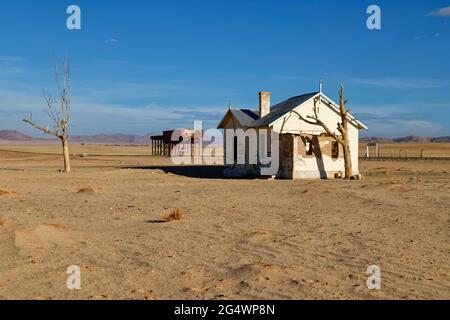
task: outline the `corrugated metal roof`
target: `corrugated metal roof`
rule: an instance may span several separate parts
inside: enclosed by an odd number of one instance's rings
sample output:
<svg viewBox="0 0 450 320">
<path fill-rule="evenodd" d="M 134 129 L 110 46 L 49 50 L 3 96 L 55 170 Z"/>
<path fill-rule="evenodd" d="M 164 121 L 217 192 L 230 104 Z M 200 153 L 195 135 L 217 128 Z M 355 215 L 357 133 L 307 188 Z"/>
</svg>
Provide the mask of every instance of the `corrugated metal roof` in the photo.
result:
<svg viewBox="0 0 450 320">
<path fill-rule="evenodd" d="M 243 112 L 255 120 L 259 119 L 259 112 L 246 109 L 239 109 Z"/>
<path fill-rule="evenodd" d="M 230 114 L 237 121 L 239 126 L 242 127 L 250 127 L 255 120 L 260 118 L 259 117 L 259 113 L 260 112 L 247 109 L 229 109 L 220 123 L 218 127 L 219 129 L 224 127 L 226 118 Z"/>
<path fill-rule="evenodd" d="M 237 121 L 239 126 L 243 128 L 258 128 L 270 126 L 272 123 L 281 118 L 294 109 L 305 103 L 315 96 L 319 94 L 319 92 L 314 92 L 312 93 L 306 94 L 290 98 L 272 107 L 272 111 L 262 118 L 259 118 L 259 111 L 257 111 L 246 109 L 230 109 L 224 117 L 219 125 L 219 128 L 223 128 L 224 122 L 230 113 Z M 368 129 L 365 125 L 349 114 L 348 117 L 351 123 L 359 129 Z M 332 109 L 339 113 L 339 107 L 330 99 L 321 92 L 321 98 L 325 100 Z"/>
<path fill-rule="evenodd" d="M 252 125 L 255 120 L 259 118 L 258 113 L 258 112 L 246 109 L 232 109 L 231 111 L 233 115 L 242 126 L 246 126 L 247 127 Z"/>
<path fill-rule="evenodd" d="M 274 106 L 272 111 L 264 117 L 257 120 L 253 122 L 252 127 L 264 127 L 269 125 L 286 114 L 307 101 L 319 93 L 320 92 L 311 93 L 299 96 L 293 97 L 282 102 Z"/>
</svg>

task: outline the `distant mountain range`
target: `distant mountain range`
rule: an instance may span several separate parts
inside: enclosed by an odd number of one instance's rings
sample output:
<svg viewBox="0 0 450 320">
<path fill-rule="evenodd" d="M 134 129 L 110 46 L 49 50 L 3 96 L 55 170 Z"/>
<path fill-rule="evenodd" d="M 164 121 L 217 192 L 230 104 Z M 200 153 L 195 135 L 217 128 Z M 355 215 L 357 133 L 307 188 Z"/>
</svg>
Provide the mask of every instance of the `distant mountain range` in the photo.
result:
<svg viewBox="0 0 450 320">
<path fill-rule="evenodd" d="M 145 135 L 143 136 L 139 135 L 117 134 L 97 134 L 95 135 L 73 135 L 69 137 L 71 142 L 86 143 L 116 144 L 150 144 L 150 135 Z M 21 132 L 14 130 L 0 130 L 0 140 L 12 142 L 48 142 L 52 140 L 51 137 L 45 138 L 40 138 L 26 135 Z"/>
<path fill-rule="evenodd" d="M 94 135 L 74 135 L 70 136 L 70 141 L 80 143 L 103 144 L 149 144 L 150 142 L 149 138 L 151 134 L 140 136 L 142 135 L 118 134 L 98 134 Z M 396 138 L 370 137 L 364 137 L 360 139 L 360 143 L 368 143 L 372 142 L 381 143 L 450 143 L 450 136 L 438 137 L 432 138 L 416 136 L 408 136 L 404 137 Z M 50 138 L 40 138 L 26 135 L 21 132 L 13 130 L 0 130 L 0 140 L 10 142 L 48 142 L 54 140 Z"/>
<path fill-rule="evenodd" d="M 71 141 L 83 143 L 108 143 L 115 144 L 119 143 L 124 144 L 150 144 L 150 135 L 140 136 L 141 135 L 118 134 L 98 134 L 94 135 L 74 135 L 70 137 Z"/>
<path fill-rule="evenodd" d="M 408 136 L 404 137 L 396 138 L 389 139 L 391 138 L 375 137 L 365 137 L 360 139 L 360 142 L 365 143 L 375 142 L 378 143 L 450 143 L 450 136 L 438 137 L 433 138 L 417 136 Z"/>
<path fill-rule="evenodd" d="M 0 131 L 0 140 L 15 141 L 26 141 L 41 140 L 41 139 L 29 136 L 26 135 L 18 131 L 17 131 L 4 130 Z"/>
</svg>

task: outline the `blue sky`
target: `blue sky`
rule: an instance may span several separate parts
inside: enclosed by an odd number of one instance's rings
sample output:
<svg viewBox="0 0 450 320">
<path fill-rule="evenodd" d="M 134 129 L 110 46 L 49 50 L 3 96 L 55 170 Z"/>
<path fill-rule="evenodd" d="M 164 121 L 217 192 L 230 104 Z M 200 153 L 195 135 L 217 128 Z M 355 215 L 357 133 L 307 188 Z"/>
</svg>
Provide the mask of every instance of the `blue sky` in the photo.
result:
<svg viewBox="0 0 450 320">
<path fill-rule="evenodd" d="M 120 133 L 146 134 L 167 128 L 192 127 L 194 120 L 204 120 L 206 126 L 215 126 L 225 111 L 230 99 L 233 107 L 255 108 L 258 102 L 257 91 L 271 91 L 273 104 L 292 96 L 317 90 L 320 78 L 324 81 L 325 94 L 336 100 L 339 83 L 344 83 L 351 111 L 371 128 L 363 135 L 396 136 L 415 134 L 430 136 L 450 135 L 450 8 L 450 1 L 417 0 L 408 2 L 399 0 L 379 1 L 270 1 L 266 0 L 252 1 L 140 1 L 136 0 L 96 1 L 33 1 L 18 0 L 0 2 L 0 129 L 14 129 L 30 133 L 34 132 L 19 120 L 31 112 L 35 120 L 46 123 L 45 105 L 41 90 L 53 91 L 54 87 L 52 65 L 67 55 L 71 61 L 74 99 L 71 134 Z M 382 11 L 382 29 L 370 31 L 366 26 L 366 8 L 373 3 L 379 5 Z M 69 31 L 66 27 L 66 9 L 71 3 L 81 7 L 82 30 Z"/>
</svg>

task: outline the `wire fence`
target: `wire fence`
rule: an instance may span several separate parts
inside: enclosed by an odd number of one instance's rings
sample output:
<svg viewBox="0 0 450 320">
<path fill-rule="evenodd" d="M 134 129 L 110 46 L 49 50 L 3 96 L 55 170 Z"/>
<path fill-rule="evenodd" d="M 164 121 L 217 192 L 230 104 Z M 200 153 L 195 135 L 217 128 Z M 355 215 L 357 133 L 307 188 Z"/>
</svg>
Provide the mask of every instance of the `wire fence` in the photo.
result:
<svg viewBox="0 0 450 320">
<path fill-rule="evenodd" d="M 370 159 L 450 159 L 450 155 L 449 150 L 443 149 L 441 150 L 437 148 L 435 149 L 416 147 L 418 146 L 406 147 L 398 147 L 369 146 L 365 147 L 360 147 L 359 154 L 359 158 Z"/>
</svg>

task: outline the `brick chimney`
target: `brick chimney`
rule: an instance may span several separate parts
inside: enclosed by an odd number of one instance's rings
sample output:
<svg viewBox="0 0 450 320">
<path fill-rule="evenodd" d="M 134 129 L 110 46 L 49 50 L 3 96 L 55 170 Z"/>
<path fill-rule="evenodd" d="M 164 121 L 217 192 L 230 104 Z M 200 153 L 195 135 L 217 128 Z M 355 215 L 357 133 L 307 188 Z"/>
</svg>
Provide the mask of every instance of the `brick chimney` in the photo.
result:
<svg viewBox="0 0 450 320">
<path fill-rule="evenodd" d="M 260 116 L 261 118 L 270 113 L 271 105 L 270 99 L 271 97 L 271 93 L 269 92 L 260 92 L 259 95 L 259 110 Z"/>
</svg>

